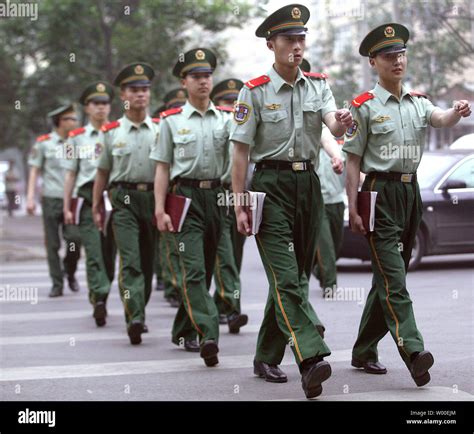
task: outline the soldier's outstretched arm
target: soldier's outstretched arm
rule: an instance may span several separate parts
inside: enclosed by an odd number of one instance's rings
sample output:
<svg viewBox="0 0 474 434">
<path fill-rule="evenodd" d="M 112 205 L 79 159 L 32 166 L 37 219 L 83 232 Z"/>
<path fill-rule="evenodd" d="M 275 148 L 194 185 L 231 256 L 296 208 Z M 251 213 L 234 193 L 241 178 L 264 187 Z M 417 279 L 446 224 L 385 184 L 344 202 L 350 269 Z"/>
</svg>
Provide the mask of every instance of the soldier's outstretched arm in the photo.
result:
<svg viewBox="0 0 474 434">
<path fill-rule="evenodd" d="M 345 109 L 339 109 L 334 112 L 330 112 L 325 115 L 323 119 L 324 122 L 331 132 L 333 136 L 338 137 L 342 136 L 345 132 L 347 128 L 351 127 L 353 121 L 352 119 L 352 115 L 349 110 Z"/>
<path fill-rule="evenodd" d="M 471 115 L 471 108 L 469 102 L 466 100 L 455 101 L 453 108 L 447 110 L 443 110 L 437 107 L 432 113 L 430 121 L 432 126 L 436 128 L 448 128 L 452 127 L 457 124 L 462 117 L 467 117 Z"/>
</svg>

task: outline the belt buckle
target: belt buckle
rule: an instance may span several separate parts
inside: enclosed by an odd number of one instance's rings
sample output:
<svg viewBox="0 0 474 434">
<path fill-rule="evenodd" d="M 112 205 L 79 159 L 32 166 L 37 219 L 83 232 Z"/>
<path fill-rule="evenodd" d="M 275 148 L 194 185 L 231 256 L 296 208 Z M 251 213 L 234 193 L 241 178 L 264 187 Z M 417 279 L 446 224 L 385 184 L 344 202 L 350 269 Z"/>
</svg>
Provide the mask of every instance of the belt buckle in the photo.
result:
<svg viewBox="0 0 474 434">
<path fill-rule="evenodd" d="M 304 162 L 293 162 L 292 165 L 292 170 L 295 171 L 302 171 L 306 169 L 306 163 Z"/>
<path fill-rule="evenodd" d="M 147 191 L 148 189 L 148 188 L 147 184 L 143 183 L 139 183 L 138 185 L 137 183 L 136 189 L 139 191 Z"/>
<path fill-rule="evenodd" d="M 210 189 L 212 185 L 212 181 L 208 180 L 204 180 L 199 182 L 199 188 L 204 189 Z"/>
<path fill-rule="evenodd" d="M 405 174 L 405 173 L 401 175 L 401 181 L 404 183 L 410 183 L 412 182 L 413 174 Z"/>
</svg>

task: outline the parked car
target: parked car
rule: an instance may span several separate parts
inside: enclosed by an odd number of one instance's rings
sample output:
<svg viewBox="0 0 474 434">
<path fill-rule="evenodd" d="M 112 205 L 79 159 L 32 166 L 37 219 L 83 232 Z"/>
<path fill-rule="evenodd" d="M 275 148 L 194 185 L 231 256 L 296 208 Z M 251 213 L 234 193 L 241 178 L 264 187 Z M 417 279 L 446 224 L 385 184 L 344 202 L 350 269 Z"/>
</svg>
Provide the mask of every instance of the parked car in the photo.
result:
<svg viewBox="0 0 474 434">
<path fill-rule="evenodd" d="M 467 134 L 459 138 L 453 142 L 450 146 L 450 150 L 460 150 L 464 149 L 474 151 L 474 133 L 470 133 L 472 134 Z"/>
<path fill-rule="evenodd" d="M 474 253 L 474 152 L 467 150 L 450 150 L 431 152 L 425 152 L 418 169 L 418 179 L 423 205 L 423 212 L 422 221 L 416 237 L 409 268 L 414 269 L 418 266 L 424 256 L 454 254 Z M 348 226 L 348 215 L 346 211 L 344 226 L 344 239 L 340 257 L 370 260 L 368 243 L 364 236 L 352 233 Z"/>
</svg>

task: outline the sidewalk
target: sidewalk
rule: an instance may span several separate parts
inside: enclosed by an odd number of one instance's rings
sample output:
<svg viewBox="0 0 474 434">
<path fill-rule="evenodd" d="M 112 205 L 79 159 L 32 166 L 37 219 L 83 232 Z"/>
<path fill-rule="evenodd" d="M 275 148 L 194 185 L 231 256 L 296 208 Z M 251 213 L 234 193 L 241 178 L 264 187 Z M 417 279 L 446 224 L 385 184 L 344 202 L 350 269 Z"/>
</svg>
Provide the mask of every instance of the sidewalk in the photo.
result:
<svg viewBox="0 0 474 434">
<path fill-rule="evenodd" d="M 44 234 L 41 216 L 29 216 L 18 214 L 13 217 L 8 217 L 5 211 L 2 211 L 0 217 L 0 262 L 19 261 L 42 259 L 46 258 L 46 254 L 44 246 Z"/>
</svg>

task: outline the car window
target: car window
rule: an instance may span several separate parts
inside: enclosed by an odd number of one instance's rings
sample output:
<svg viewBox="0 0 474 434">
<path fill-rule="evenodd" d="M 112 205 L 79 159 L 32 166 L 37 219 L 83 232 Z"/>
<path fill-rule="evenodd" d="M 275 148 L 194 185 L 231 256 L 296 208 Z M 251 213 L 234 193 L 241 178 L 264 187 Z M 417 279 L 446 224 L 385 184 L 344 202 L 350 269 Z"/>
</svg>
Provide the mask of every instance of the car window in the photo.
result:
<svg viewBox="0 0 474 434">
<path fill-rule="evenodd" d="M 429 188 L 431 186 L 438 180 L 455 164 L 456 158 L 448 155 L 442 155 L 424 154 L 417 171 L 419 185 L 421 189 Z"/>
<path fill-rule="evenodd" d="M 447 181 L 464 181 L 467 188 L 474 188 L 474 158 L 470 158 L 463 163 L 448 177 Z"/>
</svg>

